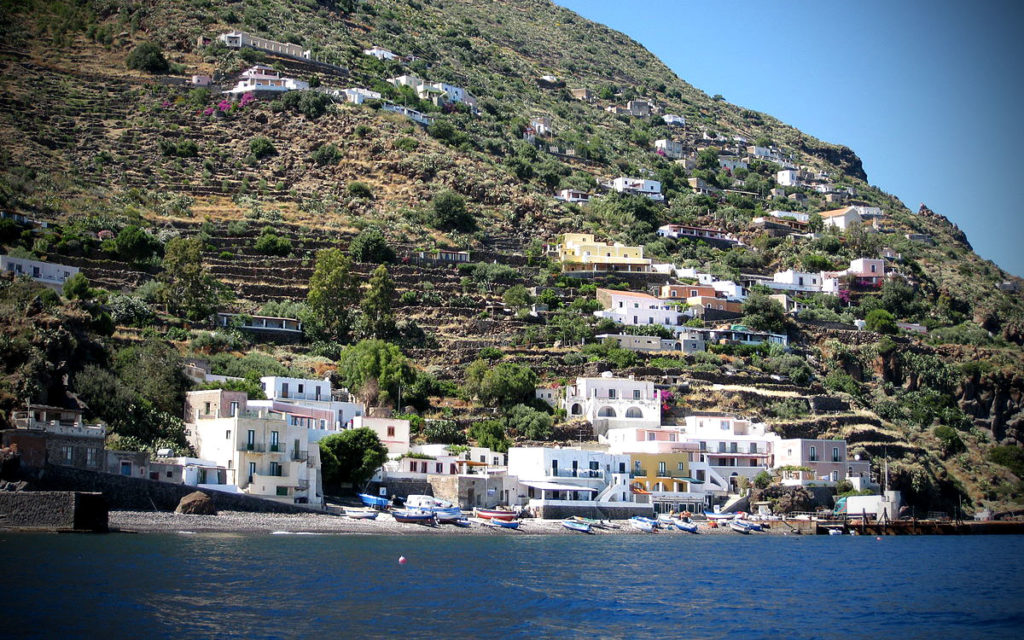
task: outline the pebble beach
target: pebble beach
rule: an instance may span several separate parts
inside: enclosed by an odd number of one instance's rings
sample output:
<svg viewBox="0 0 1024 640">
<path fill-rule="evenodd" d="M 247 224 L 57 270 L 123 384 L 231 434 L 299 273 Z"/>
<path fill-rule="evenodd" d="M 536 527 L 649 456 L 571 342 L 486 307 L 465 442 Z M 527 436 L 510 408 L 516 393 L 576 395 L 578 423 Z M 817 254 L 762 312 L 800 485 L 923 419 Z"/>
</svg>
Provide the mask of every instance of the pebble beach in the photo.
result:
<svg viewBox="0 0 1024 640">
<path fill-rule="evenodd" d="M 407 535 L 586 535 L 563 528 L 561 520 L 523 519 L 518 530 L 505 529 L 476 522 L 464 527 L 449 524 L 433 525 L 398 523 L 388 514 L 382 513 L 374 520 L 360 520 L 332 514 L 273 514 L 223 511 L 215 515 L 193 515 L 162 512 L 122 511 L 110 511 L 109 526 L 113 531 L 147 533 L 227 533 L 300 534 Z M 592 527 L 592 535 L 652 535 L 633 528 L 626 520 L 609 521 L 603 526 Z M 711 528 L 701 522 L 699 535 L 740 535 L 727 527 Z M 774 528 L 750 535 L 783 535 L 785 527 L 777 524 Z M 690 536 L 694 534 L 673 530 L 659 530 L 656 535 Z"/>
</svg>

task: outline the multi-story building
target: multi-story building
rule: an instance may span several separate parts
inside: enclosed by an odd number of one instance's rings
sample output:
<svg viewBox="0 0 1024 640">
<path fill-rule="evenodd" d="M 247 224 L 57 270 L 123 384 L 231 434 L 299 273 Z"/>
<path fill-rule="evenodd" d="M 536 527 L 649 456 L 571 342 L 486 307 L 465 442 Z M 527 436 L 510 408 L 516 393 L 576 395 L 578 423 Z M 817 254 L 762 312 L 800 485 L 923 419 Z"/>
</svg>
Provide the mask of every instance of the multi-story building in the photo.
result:
<svg viewBox="0 0 1024 640">
<path fill-rule="evenodd" d="M 779 439 L 774 446 L 773 466 L 782 476 L 782 483 L 786 485 L 831 484 L 847 479 L 866 482 L 870 480 L 870 463 L 866 461 L 848 459 L 846 441 L 833 439 Z"/>
<path fill-rule="evenodd" d="M 357 416 L 350 421 L 351 428 L 368 428 L 374 431 L 380 440 L 387 448 L 390 456 L 395 457 L 408 453 L 410 449 L 410 420 L 404 419 Z"/>
<path fill-rule="evenodd" d="M 265 408 L 250 410 L 245 392 L 216 390 L 189 392 L 186 397 L 187 435 L 200 458 L 226 469 L 233 476 L 228 480 L 245 493 L 263 498 L 292 503 L 322 504 L 319 448 L 311 437 L 309 428 L 288 423 L 284 414 Z"/>
<path fill-rule="evenodd" d="M 750 481 L 760 472 L 768 469 L 771 465 L 772 445 L 778 437 L 766 431 L 766 425 L 728 414 L 714 413 L 701 413 L 687 416 L 681 431 L 685 440 L 697 444 L 701 462 L 707 462 L 709 471 L 727 481 L 731 491 L 738 490 L 738 477 L 745 477 Z"/>
<path fill-rule="evenodd" d="M 641 195 L 659 202 L 664 201 L 664 196 L 661 191 L 661 183 L 658 181 L 627 177 L 622 176 L 615 179 L 609 184 L 609 188 L 619 193 L 630 195 Z"/>
<path fill-rule="evenodd" d="M 3 435 L 3 446 L 17 444 L 24 465 L 42 469 L 47 463 L 102 472 L 105 462 L 104 442 L 107 429 L 101 424 L 88 425 L 83 421 L 83 411 L 43 405 L 29 404 L 26 410 L 12 412 L 11 419 L 14 429 L 6 430 Z"/>
<path fill-rule="evenodd" d="M 513 447 L 508 451 L 508 474 L 518 478 L 520 484 L 525 490 L 528 508 L 539 518 L 555 518 L 577 515 L 592 517 L 626 517 L 640 513 L 651 513 L 651 503 L 639 503 L 629 483 L 629 456 L 575 448 Z"/>
<path fill-rule="evenodd" d="M 557 257 L 562 264 L 562 272 L 573 273 L 633 272 L 647 273 L 651 271 L 652 260 L 643 256 L 643 247 L 629 247 L 619 243 L 611 244 L 596 241 L 592 234 L 570 234 L 564 235 L 561 243 L 556 247 Z"/>
<path fill-rule="evenodd" d="M 242 73 L 236 86 L 223 93 L 237 95 L 253 92 L 281 93 L 289 91 L 304 90 L 309 88 L 309 84 L 304 81 L 282 76 L 280 72 L 270 67 L 262 65 L 255 65 Z"/>
<path fill-rule="evenodd" d="M 685 152 L 684 146 L 682 142 L 669 139 L 660 139 L 655 141 L 655 151 L 665 157 L 672 159 L 682 158 Z"/>
<path fill-rule="evenodd" d="M 602 434 L 609 429 L 623 427 L 656 427 L 661 425 L 661 399 L 652 382 L 637 380 L 631 378 L 616 378 L 608 371 L 597 377 L 577 377 L 575 384 L 565 387 L 562 405 L 569 417 L 584 417 L 593 425 L 596 433 Z"/>
<path fill-rule="evenodd" d="M 703 335 L 691 331 L 686 330 L 678 332 L 674 339 L 666 339 L 655 336 L 649 336 L 625 334 L 601 334 L 595 337 L 601 341 L 611 340 L 620 348 L 640 352 L 672 351 L 687 354 L 704 351 L 706 347 Z"/>
<path fill-rule="evenodd" d="M 596 290 L 597 299 L 605 308 L 593 313 L 600 318 L 607 318 L 619 323 L 630 326 L 651 325 L 659 325 L 671 328 L 681 326 L 689 317 L 685 312 L 685 308 L 681 303 L 660 299 L 645 293 L 613 290 L 600 288 Z"/>
</svg>

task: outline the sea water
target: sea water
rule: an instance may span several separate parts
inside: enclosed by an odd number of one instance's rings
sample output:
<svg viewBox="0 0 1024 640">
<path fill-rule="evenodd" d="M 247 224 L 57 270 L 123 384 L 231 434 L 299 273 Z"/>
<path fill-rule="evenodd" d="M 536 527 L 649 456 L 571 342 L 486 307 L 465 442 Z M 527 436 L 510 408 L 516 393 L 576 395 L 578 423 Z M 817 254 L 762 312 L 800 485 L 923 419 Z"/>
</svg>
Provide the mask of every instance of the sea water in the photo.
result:
<svg viewBox="0 0 1024 640">
<path fill-rule="evenodd" d="M 650 536 L 399 536 L 219 534 L 66 535 L 2 533 L 0 539 L 4 560 L 3 637 L 198 638 L 347 638 L 370 637 L 435 638 L 613 638 L 636 637 L 685 638 L 1009 638 L 1024 636 L 1024 536 L 871 537 L 867 536 L 695 536 L 675 533 Z"/>
</svg>

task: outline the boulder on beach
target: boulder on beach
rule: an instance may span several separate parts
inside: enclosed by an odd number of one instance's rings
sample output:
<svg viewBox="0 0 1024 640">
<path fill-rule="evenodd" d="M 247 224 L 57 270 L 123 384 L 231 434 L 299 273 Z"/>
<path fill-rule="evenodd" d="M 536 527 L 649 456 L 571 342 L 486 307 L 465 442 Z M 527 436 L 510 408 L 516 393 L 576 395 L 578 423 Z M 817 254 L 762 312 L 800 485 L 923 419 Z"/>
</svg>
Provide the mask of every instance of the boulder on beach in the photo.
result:
<svg viewBox="0 0 1024 640">
<path fill-rule="evenodd" d="M 181 498 L 177 507 L 174 513 L 205 515 L 216 515 L 216 511 L 213 501 L 210 496 L 200 491 L 196 491 Z"/>
</svg>

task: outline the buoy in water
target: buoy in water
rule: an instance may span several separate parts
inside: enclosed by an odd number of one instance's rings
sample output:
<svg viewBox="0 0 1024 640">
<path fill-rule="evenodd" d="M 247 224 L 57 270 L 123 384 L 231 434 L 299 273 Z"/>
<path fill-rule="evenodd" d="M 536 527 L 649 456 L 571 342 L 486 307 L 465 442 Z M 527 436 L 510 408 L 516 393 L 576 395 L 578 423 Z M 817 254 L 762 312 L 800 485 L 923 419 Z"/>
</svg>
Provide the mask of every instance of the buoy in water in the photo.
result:
<svg viewBox="0 0 1024 640">
<path fill-rule="evenodd" d="M 876 537 L 876 541 L 880 541 L 883 539 L 880 537 Z"/>
<path fill-rule="evenodd" d="M 403 556 L 399 556 L 401 557 L 398 559 L 399 564 L 402 565 L 406 564 L 407 563 L 407 559 Z"/>
</svg>

